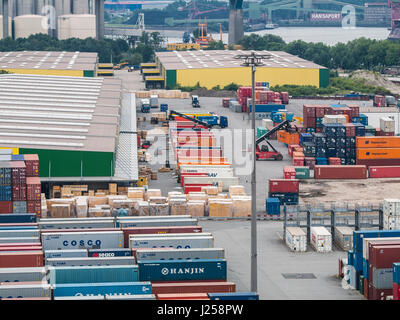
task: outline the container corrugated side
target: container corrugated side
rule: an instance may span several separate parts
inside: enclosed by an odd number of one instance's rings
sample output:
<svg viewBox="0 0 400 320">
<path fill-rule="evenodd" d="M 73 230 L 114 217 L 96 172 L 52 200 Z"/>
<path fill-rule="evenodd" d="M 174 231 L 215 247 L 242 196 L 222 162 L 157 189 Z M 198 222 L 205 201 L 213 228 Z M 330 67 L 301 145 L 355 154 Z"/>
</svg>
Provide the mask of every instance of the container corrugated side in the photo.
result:
<svg viewBox="0 0 400 320">
<path fill-rule="evenodd" d="M 62 296 L 75 296 L 98 295 L 117 295 L 130 294 L 134 295 L 139 294 L 152 294 L 152 288 L 150 282 L 124 282 L 120 283 L 106 283 L 84 284 L 59 284 L 53 286 L 53 297 Z"/>
<path fill-rule="evenodd" d="M 37 238 L 40 236 L 39 230 L 0 230 L 0 238 L 14 238 L 18 237 L 23 238 L 30 238 L 28 237 Z"/>
<path fill-rule="evenodd" d="M 217 293 L 226 292 L 236 292 L 236 287 L 235 283 L 231 282 L 227 282 L 223 281 L 203 281 L 199 282 L 195 281 L 186 281 L 164 282 L 152 282 L 153 293 L 157 294 L 184 293 L 209 293 L 213 292 Z"/>
<path fill-rule="evenodd" d="M 291 251 L 298 252 L 303 252 L 307 251 L 307 236 L 305 232 L 300 228 L 296 227 L 289 227 L 287 228 L 286 229 L 286 238 L 285 240 L 287 245 Z"/>
<path fill-rule="evenodd" d="M 10 237 L 6 238 L 0 238 L 0 244 L 15 243 L 31 243 L 40 244 L 40 239 L 37 237 Z"/>
<path fill-rule="evenodd" d="M 46 276 L 47 270 L 43 267 L 33 267 L 31 268 L 0 268 L 0 282 L 16 282 L 37 281 L 42 281 Z"/>
<path fill-rule="evenodd" d="M 106 295 L 106 300 L 156 300 L 156 296 L 153 294 L 147 294 L 145 295 L 110 295 L 112 296 Z"/>
<path fill-rule="evenodd" d="M 132 250 L 125 248 L 116 249 L 118 248 L 114 249 L 89 249 L 88 252 L 88 257 L 101 257 L 99 258 L 108 257 L 127 257 L 132 256 Z"/>
<path fill-rule="evenodd" d="M 38 284 L 34 285 L 4 285 L 0 286 L 0 299 L 4 297 L 5 298 L 14 298 L 37 297 L 51 297 L 51 289 L 50 285 L 42 284 Z"/>
<path fill-rule="evenodd" d="M 178 226 L 196 226 L 199 220 L 195 219 L 163 219 L 157 220 L 159 219 L 155 219 L 153 220 L 125 220 L 117 222 L 117 227 L 125 228 L 140 227 L 154 227 L 171 226 L 169 227 Z"/>
<path fill-rule="evenodd" d="M 29 223 L 36 222 L 36 214 L 24 213 L 22 214 L 18 213 L 14 213 L 12 214 L 0 214 L 0 223 L 25 223 L 23 222 Z"/>
<path fill-rule="evenodd" d="M 138 265 L 126 266 L 119 265 L 117 266 L 99 266 L 55 267 L 49 267 L 49 280 L 50 284 L 84 283 L 94 283 L 117 282 L 134 282 L 139 281 L 138 270 Z"/>
<path fill-rule="evenodd" d="M 191 249 L 182 249 L 158 250 L 154 249 L 150 250 L 142 249 L 137 249 L 136 254 L 137 261 L 154 260 L 176 260 L 199 259 L 225 259 L 225 250 L 222 248 L 193 248 Z"/>
<path fill-rule="evenodd" d="M 331 235 L 328 230 L 324 227 L 311 227 L 311 231 L 310 229 L 311 235 L 311 244 L 317 252 L 330 252 L 332 249 L 332 239 Z"/>
<path fill-rule="evenodd" d="M 347 227 L 335 227 L 334 240 L 336 245 L 337 245 L 343 250 L 350 250 L 352 249 L 353 241 L 353 231 L 351 228 Z"/>
<path fill-rule="evenodd" d="M 88 257 L 78 257 L 76 258 L 51 258 L 46 260 L 46 264 L 49 266 L 55 266 L 53 267 L 62 266 L 101 266 L 122 265 L 135 265 L 135 257 L 106 257 L 102 258 Z"/>
<path fill-rule="evenodd" d="M 74 250 L 48 250 L 44 251 L 45 258 L 46 260 L 52 258 L 61 258 L 80 257 L 88 257 L 88 250 L 86 249 L 76 249 Z"/>
<path fill-rule="evenodd" d="M 190 248 L 212 248 L 214 245 L 214 237 L 163 237 L 159 238 L 158 236 L 153 238 L 140 239 L 138 240 L 134 239 L 130 240 L 130 248 L 145 248 L 168 247 L 180 249 L 183 248 L 187 249 Z"/>
<path fill-rule="evenodd" d="M 90 300 L 105 300 L 105 296 L 103 295 L 98 295 L 94 296 L 76 296 L 58 297 L 54 297 L 53 301 L 54 300 L 60 300 L 73 301 Z"/>
<path fill-rule="evenodd" d="M 43 222 L 41 219 L 38 224 L 40 229 L 87 229 L 110 228 L 114 228 L 115 224 L 113 220 L 99 221 L 51 221 Z"/>
</svg>

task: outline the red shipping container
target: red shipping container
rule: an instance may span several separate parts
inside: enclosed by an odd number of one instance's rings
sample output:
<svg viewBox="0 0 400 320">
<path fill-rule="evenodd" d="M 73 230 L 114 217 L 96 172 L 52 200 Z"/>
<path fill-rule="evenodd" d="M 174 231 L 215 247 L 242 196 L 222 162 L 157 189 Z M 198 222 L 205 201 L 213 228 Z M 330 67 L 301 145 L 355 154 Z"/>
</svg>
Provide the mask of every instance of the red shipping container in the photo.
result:
<svg viewBox="0 0 400 320">
<path fill-rule="evenodd" d="M 26 166 L 24 161 L 13 161 L 11 162 L 12 168 L 11 166 L 12 178 L 12 185 L 25 185 L 26 181 Z"/>
<path fill-rule="evenodd" d="M 325 108 L 324 106 L 316 105 L 315 110 L 315 117 L 318 118 L 323 118 L 325 114 Z"/>
<path fill-rule="evenodd" d="M 369 282 L 368 289 L 368 300 L 386 300 L 387 297 L 393 295 L 393 289 L 377 289 L 373 287 L 371 282 Z"/>
<path fill-rule="evenodd" d="M 0 247 L 0 252 L 5 251 L 42 251 L 42 246 L 38 245 L 40 246 L 33 246 L 27 247 L 29 246 L 16 247 L 12 246 L 6 247 Z"/>
<path fill-rule="evenodd" d="M 159 294 L 156 296 L 157 300 L 210 300 L 207 293 L 187 293 L 183 294 Z"/>
<path fill-rule="evenodd" d="M 16 247 L 28 247 L 37 246 L 40 244 L 36 243 L 0 243 L 0 248 L 7 247 L 11 247 L 9 246 Z"/>
<path fill-rule="evenodd" d="M 396 178 L 400 177 L 400 166 L 370 166 L 369 169 L 369 178 Z"/>
<path fill-rule="evenodd" d="M 299 191 L 299 180 L 295 180 L 275 179 L 270 179 L 269 182 L 269 192 L 272 193 L 298 193 Z"/>
<path fill-rule="evenodd" d="M 400 159 L 357 159 L 356 161 L 357 165 L 365 165 L 366 167 L 377 166 L 400 166 Z"/>
<path fill-rule="evenodd" d="M 342 165 L 338 166 L 330 165 L 316 165 L 314 169 L 314 178 L 317 179 L 367 179 L 367 170 L 366 166 L 360 165 Z"/>
<path fill-rule="evenodd" d="M 316 118 L 306 117 L 303 119 L 303 123 L 304 127 L 309 128 L 315 128 L 316 124 Z"/>
<path fill-rule="evenodd" d="M 394 136 L 395 135 L 394 132 L 388 132 L 380 131 L 380 136 Z"/>
<path fill-rule="evenodd" d="M 368 300 L 369 298 L 369 292 L 368 287 L 369 289 L 369 283 L 368 279 L 364 278 L 363 280 L 364 284 L 364 294 L 363 294 L 366 299 Z"/>
<path fill-rule="evenodd" d="M 229 106 L 230 98 L 223 98 L 222 101 L 222 105 L 224 108 L 228 108 Z"/>
<path fill-rule="evenodd" d="M 26 185 L 13 185 L 12 188 L 12 200 L 15 201 L 26 201 L 27 194 L 26 193 L 27 189 Z"/>
<path fill-rule="evenodd" d="M 348 105 L 349 109 L 351 110 L 352 118 L 355 117 L 359 117 L 359 113 L 360 115 L 359 111 L 360 107 L 357 105 Z"/>
<path fill-rule="evenodd" d="M 356 134 L 356 132 L 354 124 L 350 123 L 348 123 L 344 124 L 344 125 L 346 129 L 346 137 L 354 137 Z"/>
<path fill-rule="evenodd" d="M 200 192 L 202 191 L 202 187 L 208 186 L 212 186 L 212 184 L 186 184 L 184 188 L 184 193 L 187 194 L 190 192 Z"/>
<path fill-rule="evenodd" d="M 314 105 L 303 105 L 303 118 L 315 118 L 316 116 L 316 109 Z"/>
<path fill-rule="evenodd" d="M 288 104 L 289 102 L 289 93 L 287 92 L 281 92 L 280 96 L 283 103 L 284 104 Z"/>
<path fill-rule="evenodd" d="M 0 252 L 0 268 L 36 267 L 40 267 L 44 266 L 44 256 L 42 251 L 22 251 L 18 252 Z"/>
<path fill-rule="evenodd" d="M 392 244 L 394 245 L 374 245 L 369 248 L 369 261 L 370 265 L 378 269 L 383 268 L 391 268 L 394 262 L 400 261 L 400 244 L 398 245 Z"/>
<path fill-rule="evenodd" d="M 305 157 L 304 163 L 305 161 L 305 166 L 307 166 L 312 170 L 314 170 L 314 168 L 316 164 L 316 159 L 313 157 Z"/>
<path fill-rule="evenodd" d="M 291 167 L 287 166 L 285 167 L 284 167 L 283 171 L 284 175 L 284 179 L 296 179 L 296 172 L 294 167 Z"/>
<path fill-rule="evenodd" d="M 152 282 L 152 294 L 163 294 L 186 293 L 213 293 L 232 292 L 236 292 L 236 287 L 235 283 L 229 282 L 217 282 L 213 281 L 197 282 L 183 282 L 172 282 L 156 283 Z"/>
<path fill-rule="evenodd" d="M 293 164 L 293 166 L 304 166 L 304 161 L 305 161 L 304 159 L 306 158 L 302 157 L 295 157 L 292 162 Z"/>
<path fill-rule="evenodd" d="M 393 283 L 393 300 L 400 300 L 400 285 L 394 282 Z"/>
<path fill-rule="evenodd" d="M 294 145 L 288 145 L 288 153 L 291 157 L 294 149 L 295 148 L 300 147 L 300 145 L 296 144 Z"/>
<path fill-rule="evenodd" d="M 120 229 L 123 231 L 124 237 L 124 246 L 125 248 L 129 247 L 129 235 L 132 234 L 157 234 L 180 233 L 201 233 L 202 231 L 202 227 L 200 226 L 173 226 L 171 227 L 140 227 L 124 228 Z"/>
<path fill-rule="evenodd" d="M 13 213 L 12 205 L 12 201 L 0 201 L 0 214 L 9 214 Z"/>
<path fill-rule="evenodd" d="M 341 160 L 340 158 L 330 157 L 329 160 L 329 165 L 341 165 Z"/>
<path fill-rule="evenodd" d="M 39 176 L 39 158 L 37 154 L 25 154 L 24 156 L 26 168 L 26 177 L 35 177 Z"/>
<path fill-rule="evenodd" d="M 27 213 L 33 213 L 37 215 L 37 217 L 40 217 L 41 215 L 41 200 L 37 201 L 27 201 Z"/>
</svg>

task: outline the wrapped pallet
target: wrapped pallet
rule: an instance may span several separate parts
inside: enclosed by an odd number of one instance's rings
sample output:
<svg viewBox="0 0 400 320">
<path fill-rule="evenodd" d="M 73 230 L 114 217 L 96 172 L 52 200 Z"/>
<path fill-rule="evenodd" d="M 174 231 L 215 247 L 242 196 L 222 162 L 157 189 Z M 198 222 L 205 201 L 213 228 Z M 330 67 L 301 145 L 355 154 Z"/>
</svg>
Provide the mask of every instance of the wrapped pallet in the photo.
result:
<svg viewBox="0 0 400 320">
<path fill-rule="evenodd" d="M 218 187 L 214 186 L 205 186 L 207 187 L 202 187 L 202 192 L 204 192 L 208 195 L 216 195 L 220 192 L 219 191 Z"/>
<path fill-rule="evenodd" d="M 148 189 L 145 195 L 145 199 L 146 201 L 151 197 L 162 197 L 162 194 L 160 189 Z"/>
<path fill-rule="evenodd" d="M 133 200 L 129 199 L 119 199 L 117 200 L 113 200 L 113 202 L 111 206 L 112 209 L 118 209 L 123 208 L 131 210 L 130 209 L 132 208 L 133 204 Z"/>
<path fill-rule="evenodd" d="M 50 212 L 50 216 L 53 218 L 67 218 L 71 217 L 71 209 L 69 204 L 52 204 L 51 207 Z"/>
<path fill-rule="evenodd" d="M 88 217 L 111 217 L 111 210 L 109 206 L 107 205 L 97 205 L 97 206 L 89 208 L 88 211 Z"/>
<path fill-rule="evenodd" d="M 232 217 L 233 208 L 233 204 L 231 199 L 209 199 L 209 205 L 208 203 L 209 209 L 209 216 L 212 217 Z"/>
<path fill-rule="evenodd" d="M 149 206 L 149 212 L 150 216 L 162 216 L 169 215 L 169 206 L 168 204 L 164 204 L 150 203 Z"/>
<path fill-rule="evenodd" d="M 187 200 L 189 201 L 194 200 L 202 200 L 206 202 L 207 204 L 208 199 L 208 195 L 204 192 L 189 192 L 187 196 Z"/>
<path fill-rule="evenodd" d="M 170 208 L 170 214 L 173 215 L 186 215 L 187 207 L 187 203 L 186 199 L 177 199 L 171 198 L 169 202 Z"/>
<path fill-rule="evenodd" d="M 169 198 L 165 197 L 157 196 L 152 197 L 154 196 L 150 197 L 149 197 L 148 201 L 151 203 L 161 204 L 165 204 L 167 203 L 167 199 Z"/>
<path fill-rule="evenodd" d="M 245 195 L 245 190 L 244 186 L 238 185 L 234 186 L 229 186 L 229 193 L 230 197 L 238 195 Z"/>
<path fill-rule="evenodd" d="M 138 188 L 128 188 L 128 198 L 131 199 L 139 199 L 143 200 L 144 198 L 145 193 L 145 189 L 141 187 L 136 187 Z"/>
<path fill-rule="evenodd" d="M 150 215 L 149 208 L 149 202 L 145 201 L 139 201 L 141 200 L 137 201 L 134 207 L 136 213 L 140 216 L 148 216 Z"/>
<path fill-rule="evenodd" d="M 106 192 L 96 192 L 95 195 L 95 197 L 105 197 L 107 195 Z"/>
<path fill-rule="evenodd" d="M 88 216 L 88 197 L 83 197 L 77 197 L 76 199 L 76 203 L 75 207 L 76 211 L 76 214 L 78 218 L 83 218 Z"/>
<path fill-rule="evenodd" d="M 71 217 L 72 216 L 74 216 L 75 212 L 75 200 L 74 198 L 66 199 L 60 198 L 56 198 L 58 199 L 51 199 L 46 201 L 47 203 L 47 207 L 50 214 L 51 216 L 51 206 L 54 204 L 62 204 L 70 206 L 69 207 Z"/>
<path fill-rule="evenodd" d="M 234 196 L 230 199 L 232 199 L 233 205 L 233 217 L 247 217 L 251 215 L 251 197 L 249 196 Z"/>
<path fill-rule="evenodd" d="M 113 203 L 114 201 L 123 200 L 127 200 L 127 197 L 122 195 L 111 195 L 107 196 L 108 201 L 107 202 L 108 205 L 110 205 L 110 207 L 113 207 Z"/>
<path fill-rule="evenodd" d="M 107 205 L 108 203 L 108 198 L 104 196 L 105 197 L 101 197 L 93 196 L 95 197 L 90 196 L 88 199 L 89 208 L 90 207 L 94 207 L 100 205 Z"/>
<path fill-rule="evenodd" d="M 192 200 L 187 202 L 187 214 L 188 214 L 194 217 L 200 216 L 204 216 L 205 210 L 206 201 L 202 200 Z"/>
</svg>

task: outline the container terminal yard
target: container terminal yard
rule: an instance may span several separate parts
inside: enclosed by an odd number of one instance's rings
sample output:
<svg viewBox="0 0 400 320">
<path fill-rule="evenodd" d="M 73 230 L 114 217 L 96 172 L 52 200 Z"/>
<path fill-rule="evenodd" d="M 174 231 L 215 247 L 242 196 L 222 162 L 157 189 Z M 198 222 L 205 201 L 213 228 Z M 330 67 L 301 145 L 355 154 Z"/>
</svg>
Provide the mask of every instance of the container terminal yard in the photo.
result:
<svg viewBox="0 0 400 320">
<path fill-rule="evenodd" d="M 79 62 L 85 53 L 75 53 L 75 60 L 67 53 L 52 60 L 52 53 L 24 52 L 19 61 L 14 59 L 4 64 L 12 73 L 0 75 L 1 100 L 0 139 L 0 300 L 350 300 L 399 300 L 400 226 L 398 221 L 400 202 L 396 197 L 400 179 L 400 158 L 399 113 L 397 107 L 376 106 L 377 99 L 345 96 L 330 100 L 294 99 L 287 94 L 270 91 L 268 86 L 290 82 L 291 69 L 298 81 L 323 87 L 329 79 L 326 69 L 303 60 L 274 53 L 274 65 L 260 73 L 255 89 L 256 147 L 252 142 L 251 124 L 252 92 L 248 82 L 249 68 L 231 65 L 230 56 L 218 57 L 211 52 L 208 58 L 176 56 L 184 63 L 184 68 L 160 54 L 156 64 L 162 81 L 189 84 L 196 79 L 195 63 L 199 64 L 205 78 L 210 78 L 229 60 L 232 76 L 244 78 L 235 98 L 202 97 L 175 90 L 144 90 L 147 81 L 140 71 L 116 71 L 113 78 L 96 77 L 98 66 L 93 67 L 93 60 Z M 257 292 L 251 292 L 250 279 L 251 155 L 256 148 L 257 207 L 258 279 Z M 267 79 L 274 68 L 285 69 L 284 77 Z M 64 58 L 68 60 L 65 74 L 56 65 Z M 46 57 L 32 63 L 34 56 Z M 4 60 L 15 54 L 3 54 Z"/>
</svg>

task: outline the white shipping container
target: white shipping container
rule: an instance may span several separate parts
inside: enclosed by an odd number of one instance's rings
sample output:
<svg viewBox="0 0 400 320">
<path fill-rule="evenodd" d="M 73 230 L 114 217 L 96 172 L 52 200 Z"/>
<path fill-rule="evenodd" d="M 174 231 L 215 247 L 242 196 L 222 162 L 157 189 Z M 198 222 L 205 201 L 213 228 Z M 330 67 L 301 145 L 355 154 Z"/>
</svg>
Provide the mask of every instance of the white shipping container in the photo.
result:
<svg viewBox="0 0 400 320">
<path fill-rule="evenodd" d="M 384 241 L 394 241 L 394 242 L 398 241 L 400 245 L 400 237 L 389 237 L 385 238 L 379 237 L 381 238 L 364 238 L 362 239 L 363 243 L 363 257 L 365 260 L 369 260 L 369 253 L 368 249 L 369 245 L 369 242 Z"/>
<path fill-rule="evenodd" d="M 298 252 L 305 252 L 307 249 L 307 236 L 306 234 L 301 228 L 297 227 L 287 227 L 286 230 L 286 238 L 285 240 L 287 245 L 291 251 Z"/>
<path fill-rule="evenodd" d="M 400 216 L 390 216 L 384 215 L 383 218 L 383 226 L 384 230 L 400 230 Z"/>
<path fill-rule="evenodd" d="M 122 265 L 135 265 L 135 257 L 74 257 L 72 258 L 51 258 L 46 260 L 48 266 L 60 267 L 63 266 L 99 266 Z"/>
<path fill-rule="evenodd" d="M 174 217 L 166 215 L 161 215 L 159 216 L 138 216 L 122 217 L 117 217 L 117 221 L 123 222 L 124 221 L 143 221 L 162 220 L 185 220 L 193 218 L 189 215 L 183 215 Z"/>
<path fill-rule="evenodd" d="M 39 230 L 0 230 L 0 238 L 13 238 L 17 237 L 26 238 L 38 238 L 40 233 L 39 234 Z"/>
<path fill-rule="evenodd" d="M 77 222 L 88 222 L 107 221 L 113 221 L 116 219 L 113 217 L 87 217 L 83 218 L 42 218 L 38 221 L 41 222 L 45 223 L 52 222 L 72 222 L 70 223 Z"/>
<path fill-rule="evenodd" d="M 129 242 L 131 248 L 161 248 L 166 247 L 179 249 L 200 248 L 210 248 L 214 247 L 214 237 L 197 237 L 193 236 L 191 237 L 158 237 L 142 239 L 137 240 L 133 239 Z"/>
<path fill-rule="evenodd" d="M 71 232 L 59 233 L 55 232 L 42 234 L 42 244 L 43 250 L 52 250 L 79 249 L 98 249 L 119 248 L 123 248 L 124 243 L 123 232 L 121 231 L 111 231 L 109 232 Z"/>
<path fill-rule="evenodd" d="M 0 238 L 0 243 L 36 243 L 40 245 L 40 241 L 39 237 L 9 237 L 7 238 Z"/>
<path fill-rule="evenodd" d="M 400 215 L 400 199 L 384 199 L 383 208 L 383 214 L 386 215 L 395 216 Z"/>
<path fill-rule="evenodd" d="M 161 238 L 164 237 L 181 237 L 204 236 L 212 236 L 212 233 L 200 232 L 202 233 L 172 233 L 160 234 L 156 234 L 156 236 Z M 129 239 L 135 239 L 150 238 L 154 238 L 155 234 L 130 234 L 129 237 Z"/>
<path fill-rule="evenodd" d="M 74 250 L 46 250 L 44 251 L 45 259 L 54 258 L 61 258 L 80 257 L 88 257 L 88 250 L 86 249 L 78 249 Z"/>
<path fill-rule="evenodd" d="M 142 295 L 106 295 L 106 300 L 156 300 L 156 296 L 153 294 L 146 294 Z"/>
<path fill-rule="evenodd" d="M 46 279 L 46 269 L 42 267 L 34 267 L 30 268 L 0 268 L 0 282 L 24 282 L 41 281 Z"/>
<path fill-rule="evenodd" d="M 310 243 L 314 248 L 317 252 L 330 252 L 332 249 L 332 238 L 330 232 L 324 227 L 311 227 L 311 241 Z"/>
<path fill-rule="evenodd" d="M 140 249 L 136 251 L 137 261 L 150 260 L 176 260 L 199 259 L 225 259 L 225 252 L 223 248 L 194 248 L 192 249 L 170 249 L 166 250 L 160 249 L 161 250 L 147 249 Z"/>
<path fill-rule="evenodd" d="M 229 186 L 234 185 L 238 185 L 240 184 L 239 179 L 238 177 L 231 177 L 227 176 L 215 177 L 216 178 L 210 177 L 201 177 L 194 176 L 190 177 L 185 177 L 184 181 L 184 185 L 189 184 L 207 184 L 211 183 L 216 185 L 218 182 L 222 182 L 222 186 L 223 192 L 228 192 L 229 190 Z"/>
<path fill-rule="evenodd" d="M 44 222 L 40 221 L 38 224 L 40 229 L 87 229 L 110 228 L 114 228 L 115 224 L 113 220 L 106 220 L 104 221 L 60 221 Z"/>
<path fill-rule="evenodd" d="M 352 250 L 353 240 L 353 231 L 354 230 L 349 227 L 341 226 L 337 226 L 339 227 L 335 227 L 334 240 L 336 245 L 343 250 L 347 251 L 348 250 Z"/>
<path fill-rule="evenodd" d="M 380 129 L 384 132 L 395 132 L 395 120 L 389 117 L 381 117 L 380 120 Z"/>
<path fill-rule="evenodd" d="M 349 284 L 354 290 L 357 286 L 357 274 L 355 269 L 354 266 L 350 265 L 348 266 L 349 270 L 349 280 L 350 280 Z"/>
<path fill-rule="evenodd" d="M 0 298 L 26 298 L 47 297 L 51 297 L 51 286 L 47 284 L 28 284 L 30 285 L 22 284 L 15 285 L 9 284 L 11 285 L 4 285 L 0 286 Z"/>
<path fill-rule="evenodd" d="M 200 166 L 181 166 L 180 168 L 180 172 L 181 174 L 188 173 L 207 173 L 209 177 L 234 176 L 233 175 L 233 168 L 229 167 L 222 167 L 222 168 L 218 166 L 204 166 L 201 168 L 197 168 Z"/>
<path fill-rule="evenodd" d="M 271 119 L 262 119 L 262 126 L 270 130 L 271 129 L 274 127 L 273 122 Z"/>
<path fill-rule="evenodd" d="M 343 115 L 325 115 L 322 120 L 322 123 L 325 124 L 345 124 L 347 121 L 345 116 Z"/>
</svg>

